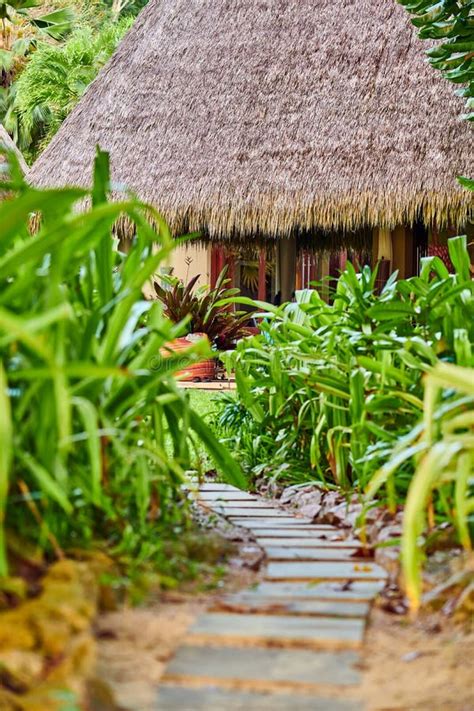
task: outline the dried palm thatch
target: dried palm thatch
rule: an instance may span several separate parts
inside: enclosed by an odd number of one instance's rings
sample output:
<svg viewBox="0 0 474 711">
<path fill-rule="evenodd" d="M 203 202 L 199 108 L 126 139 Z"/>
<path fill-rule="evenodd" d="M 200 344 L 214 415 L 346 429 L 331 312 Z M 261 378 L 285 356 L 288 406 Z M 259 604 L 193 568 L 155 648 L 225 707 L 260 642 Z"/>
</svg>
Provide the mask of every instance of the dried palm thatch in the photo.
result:
<svg viewBox="0 0 474 711">
<path fill-rule="evenodd" d="M 16 155 L 21 169 L 26 174 L 29 169 L 20 151 L 2 124 L 0 122 L 0 183 L 4 176 L 4 171 L 8 171 L 7 154 L 11 152 Z"/>
<path fill-rule="evenodd" d="M 125 184 L 162 211 L 176 233 L 200 229 L 212 238 L 254 239 L 256 235 L 273 237 L 297 234 L 321 236 L 323 231 L 354 231 L 373 226 L 389 227 L 422 219 L 426 225 L 460 224 L 472 208 L 471 196 L 456 184 L 455 177 L 472 169 L 473 141 L 468 125 L 458 118 L 463 104 L 453 94 L 452 87 L 425 63 L 424 46 L 417 38 L 404 9 L 393 0 L 220 0 L 151 0 L 110 61 L 92 85 L 33 168 L 30 178 L 37 184 L 89 183 L 96 143 L 111 153 L 113 181 Z"/>
</svg>

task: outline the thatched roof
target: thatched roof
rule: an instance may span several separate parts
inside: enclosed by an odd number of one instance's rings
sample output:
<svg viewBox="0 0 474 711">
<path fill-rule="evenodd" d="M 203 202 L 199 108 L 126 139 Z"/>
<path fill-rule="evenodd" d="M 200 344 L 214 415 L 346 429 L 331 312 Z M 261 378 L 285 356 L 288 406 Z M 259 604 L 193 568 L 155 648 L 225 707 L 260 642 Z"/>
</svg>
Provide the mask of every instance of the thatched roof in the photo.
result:
<svg viewBox="0 0 474 711">
<path fill-rule="evenodd" d="M 5 166 L 7 162 L 7 158 L 5 151 L 14 153 L 18 160 L 23 173 L 27 173 L 29 169 L 20 151 L 2 124 L 0 122 L 0 183 L 4 175 L 2 166 Z"/>
<path fill-rule="evenodd" d="M 462 222 L 471 205 L 471 196 L 456 184 L 455 175 L 472 173 L 473 140 L 468 124 L 459 117 L 464 102 L 454 95 L 453 86 L 426 64 L 424 43 L 418 40 L 405 10 L 394 0 L 231 0 L 150 0 L 114 55 L 33 167 L 31 179 L 38 184 L 89 183 L 96 143 L 110 152 L 114 181 L 127 185 L 160 209 L 176 232 L 203 228 L 213 237 L 288 234 L 293 231 L 344 230 L 409 223 L 419 219 L 440 225 Z"/>
</svg>

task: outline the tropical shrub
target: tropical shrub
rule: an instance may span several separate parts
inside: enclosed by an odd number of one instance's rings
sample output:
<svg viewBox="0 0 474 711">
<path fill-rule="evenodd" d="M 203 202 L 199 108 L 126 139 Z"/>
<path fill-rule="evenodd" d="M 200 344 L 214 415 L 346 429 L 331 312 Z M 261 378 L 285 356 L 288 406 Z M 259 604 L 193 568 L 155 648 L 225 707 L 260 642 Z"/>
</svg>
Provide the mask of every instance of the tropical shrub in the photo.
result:
<svg viewBox="0 0 474 711">
<path fill-rule="evenodd" d="M 26 148 L 36 137 L 30 133 L 27 137 L 19 123 L 14 106 L 16 94 L 16 80 L 38 47 L 46 42 L 61 42 L 70 32 L 76 17 L 69 7 L 56 7 L 46 3 L 44 15 L 34 11 L 41 3 L 34 0 L 0 0 L 0 121 L 21 148 Z"/>
<path fill-rule="evenodd" d="M 195 289 L 196 284 L 200 275 L 195 276 L 186 284 L 175 277 L 170 276 L 162 277 L 164 284 L 154 281 L 154 286 L 157 297 L 164 307 L 164 313 L 172 322 L 184 325 L 189 333 L 205 333 L 212 345 L 219 349 L 231 348 L 237 340 L 249 334 L 248 325 L 251 314 L 247 311 L 236 311 L 229 308 L 239 293 L 239 289 L 229 287 L 231 280 L 226 277 L 228 269 L 226 265 L 221 272 L 217 279 L 214 287 L 205 286 Z"/>
<path fill-rule="evenodd" d="M 60 555 L 63 547 L 83 547 L 99 540 L 139 561 L 154 557 L 162 539 L 187 522 L 187 511 L 181 489 L 194 445 L 200 440 L 225 476 L 241 486 L 245 483 L 238 467 L 198 415 L 190 408 L 187 396 L 174 385 L 173 372 L 184 359 L 158 358 L 161 346 L 181 333 L 180 328 L 167 319 L 159 302 L 145 301 L 142 289 L 174 247 L 167 226 L 153 208 L 125 195 L 120 202 L 108 203 L 108 156 L 98 153 L 92 191 L 70 188 L 58 190 L 37 190 L 22 184 L 19 167 L 12 162 L 11 182 L 4 186 L 17 197 L 0 203 L 0 577 L 6 575 L 9 540 L 37 541 L 50 555 Z M 111 232 L 116 219 L 125 212 L 136 224 L 136 240 L 127 255 L 115 252 Z M 208 354 L 204 343 L 192 345 L 184 356 L 191 362 Z M 32 212 L 41 217 L 41 227 L 32 239 L 28 229 Z M 92 206 L 83 213 L 73 209 L 77 201 L 90 199 Z M 144 215 L 152 214 L 157 227 L 152 229 Z"/>
<path fill-rule="evenodd" d="M 31 58 L 11 90 L 13 96 L 5 122 L 7 130 L 12 122 L 19 126 L 19 144 L 22 149 L 30 148 L 30 157 L 34 159 L 40 150 L 46 146 L 67 116 L 82 96 L 88 86 L 108 60 L 115 50 L 122 37 L 132 24 L 132 19 L 128 18 L 114 23 L 107 21 L 98 29 L 91 26 L 78 27 L 63 44 L 57 45 L 42 43 Z"/>
<path fill-rule="evenodd" d="M 0 0 L 0 16 L 1 20 L 0 35 L 1 44 L 0 53 L 0 72 L 4 78 L 15 69 L 15 64 L 37 46 L 37 39 L 42 35 L 54 40 L 59 40 L 63 38 L 70 32 L 74 18 L 74 14 L 70 8 L 64 7 L 50 11 L 42 15 L 32 14 L 31 9 L 41 4 L 31 0 Z"/>
<path fill-rule="evenodd" d="M 326 303 L 316 289 L 297 292 L 296 303 L 278 307 L 262 304 L 261 334 L 241 343 L 228 359 L 235 370 L 238 401 L 228 403 L 221 412 L 219 422 L 231 447 L 254 477 L 268 471 L 270 460 L 272 475 L 291 483 L 316 480 L 348 490 L 353 488 L 387 502 L 393 512 L 406 497 L 419 455 L 426 443 L 418 441 L 424 409 L 423 377 L 441 362 L 454 363 L 468 369 L 474 367 L 474 291 L 465 236 L 449 240 L 449 251 L 454 270 L 452 275 L 438 256 L 423 259 L 420 276 L 399 280 L 394 273 L 379 294 L 376 290 L 376 270 L 365 267 L 358 274 L 350 263 L 338 280 L 332 303 Z M 435 500 L 436 515 L 454 518 L 453 510 L 440 497 Z M 441 393 L 443 404 L 450 393 Z"/>
<path fill-rule="evenodd" d="M 424 414 L 421 429 L 418 425 L 412 434 L 419 450 L 414 456 L 416 469 L 408 491 L 404 516 L 402 544 L 402 558 L 405 586 L 412 608 L 416 610 L 420 603 L 422 584 L 420 571 L 423 555 L 420 539 L 426 530 L 440 520 L 451 519 L 456 527 L 459 542 L 467 552 L 471 552 L 474 535 L 474 381 L 472 369 L 439 362 L 426 377 Z"/>
</svg>

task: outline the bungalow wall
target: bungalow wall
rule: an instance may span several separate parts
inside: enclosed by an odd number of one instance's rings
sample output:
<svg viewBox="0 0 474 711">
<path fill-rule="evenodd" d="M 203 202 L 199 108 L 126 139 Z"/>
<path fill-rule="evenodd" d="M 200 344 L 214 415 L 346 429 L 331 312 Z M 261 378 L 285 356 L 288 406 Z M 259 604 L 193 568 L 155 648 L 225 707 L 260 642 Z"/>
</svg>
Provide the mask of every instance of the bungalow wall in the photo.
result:
<svg viewBox="0 0 474 711">
<path fill-rule="evenodd" d="M 333 254 L 307 251 L 298 252 L 295 240 L 281 239 L 265 248 L 257 248 L 253 255 L 241 254 L 235 245 L 214 245 L 190 244 L 176 249 L 169 264 L 175 276 L 186 281 L 197 274 L 201 275 L 198 284 L 213 284 L 224 265 L 228 265 L 228 273 L 233 283 L 248 295 L 261 300 L 274 301 L 279 291 L 283 298 L 290 298 L 294 290 L 308 287 L 311 283 L 329 276 L 336 277 L 349 259 L 355 263 L 375 263 L 381 260 L 380 273 L 381 283 L 396 269 L 402 279 L 418 273 L 420 259 L 429 254 L 436 254 L 448 262 L 447 249 L 447 238 L 456 234 L 455 230 L 428 230 L 420 224 L 409 227 L 400 225 L 394 229 L 376 228 L 372 231 L 372 246 L 365 254 L 357 254 L 349 249 Z"/>
</svg>

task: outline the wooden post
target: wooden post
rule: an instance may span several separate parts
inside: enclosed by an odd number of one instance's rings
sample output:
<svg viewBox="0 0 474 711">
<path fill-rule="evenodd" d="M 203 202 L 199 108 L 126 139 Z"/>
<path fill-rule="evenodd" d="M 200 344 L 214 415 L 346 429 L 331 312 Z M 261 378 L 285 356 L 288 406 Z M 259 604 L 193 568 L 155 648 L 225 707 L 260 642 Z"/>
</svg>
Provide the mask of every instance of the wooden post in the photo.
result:
<svg viewBox="0 0 474 711">
<path fill-rule="evenodd" d="M 404 226 L 397 226 L 392 233 L 392 271 L 399 270 L 399 278 L 405 278 L 408 276 L 413 276 L 411 254 L 412 248 L 411 231 Z"/>
<path fill-rule="evenodd" d="M 259 253 L 258 280 L 258 300 L 266 301 L 266 249 L 263 247 L 261 247 Z"/>
<path fill-rule="evenodd" d="M 282 302 L 290 301 L 295 290 L 296 276 L 296 237 L 290 237 L 286 238 L 284 237 L 279 240 L 279 266 L 280 280 L 281 300 Z"/>
<path fill-rule="evenodd" d="M 392 236 L 390 230 L 386 228 L 378 228 L 378 249 L 377 260 L 385 260 L 391 263 L 393 258 Z"/>
<path fill-rule="evenodd" d="M 235 286 L 235 256 L 233 252 L 231 252 L 226 255 L 225 262 L 228 266 L 227 278 L 231 280 L 230 282 L 230 286 L 233 287 Z"/>
<path fill-rule="evenodd" d="M 375 260 L 379 262 L 379 268 L 376 281 L 376 290 L 380 292 L 390 275 L 392 270 L 393 253 L 392 236 L 390 229 L 386 228 L 377 228 L 377 236 Z"/>
<path fill-rule="evenodd" d="M 211 287 L 215 286 L 217 279 L 225 264 L 225 252 L 223 247 L 219 246 L 213 246 L 211 256 Z"/>
<path fill-rule="evenodd" d="M 346 249 L 342 250 L 339 255 L 339 266 L 340 272 L 344 271 L 346 267 L 347 261 L 347 257 L 348 257 Z"/>
</svg>

